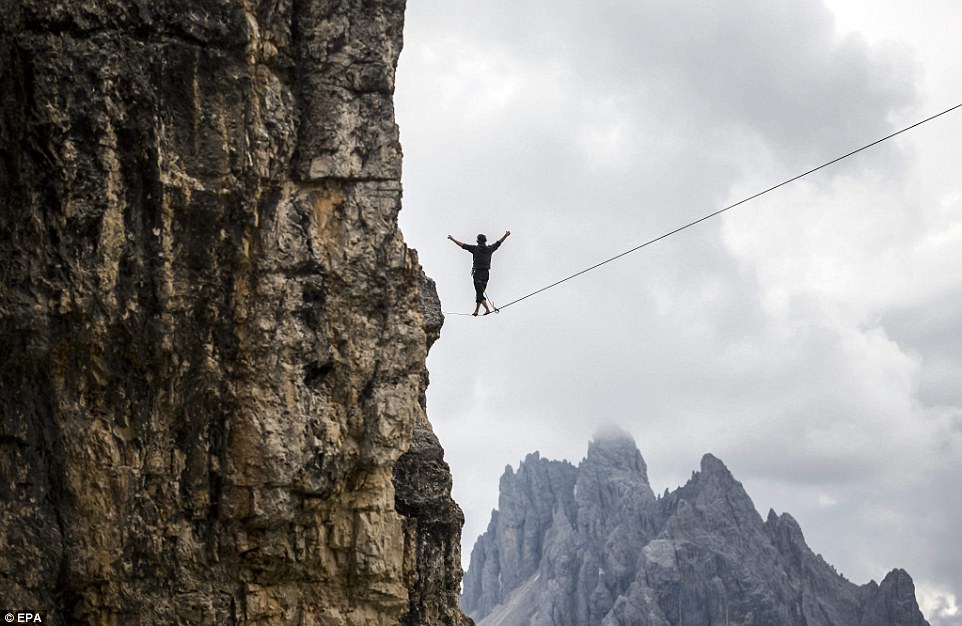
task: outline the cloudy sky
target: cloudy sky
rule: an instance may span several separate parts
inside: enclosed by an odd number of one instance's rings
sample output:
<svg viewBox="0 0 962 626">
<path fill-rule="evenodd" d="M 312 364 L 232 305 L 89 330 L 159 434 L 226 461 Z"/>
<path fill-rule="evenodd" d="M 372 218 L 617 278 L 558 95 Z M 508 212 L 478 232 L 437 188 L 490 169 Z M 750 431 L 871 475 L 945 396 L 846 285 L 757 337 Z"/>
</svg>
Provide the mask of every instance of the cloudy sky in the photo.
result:
<svg viewBox="0 0 962 626">
<path fill-rule="evenodd" d="M 746 487 L 760 512 L 789 512 L 799 520 L 810 547 L 859 585 L 902 566 L 914 577 L 924 613 L 935 626 L 962 623 L 962 109 L 879 146 L 484 319 L 450 315 L 430 358 L 429 413 L 455 476 L 455 497 L 465 510 L 465 561 L 497 502 L 498 477 L 530 452 L 578 463 L 597 427 L 614 422 L 635 436 L 657 493 L 684 483 L 707 451 L 719 456 Z M 402 230 L 437 285 L 445 312 L 471 311 L 470 256 L 444 239 L 449 233 L 469 243 L 479 231 L 494 239 L 510 228 L 512 236 L 494 257 L 489 295 L 505 303 L 962 101 L 962 8 L 956 0 L 597 0 L 419 0 L 409 3 L 395 99 L 405 156 Z"/>
</svg>

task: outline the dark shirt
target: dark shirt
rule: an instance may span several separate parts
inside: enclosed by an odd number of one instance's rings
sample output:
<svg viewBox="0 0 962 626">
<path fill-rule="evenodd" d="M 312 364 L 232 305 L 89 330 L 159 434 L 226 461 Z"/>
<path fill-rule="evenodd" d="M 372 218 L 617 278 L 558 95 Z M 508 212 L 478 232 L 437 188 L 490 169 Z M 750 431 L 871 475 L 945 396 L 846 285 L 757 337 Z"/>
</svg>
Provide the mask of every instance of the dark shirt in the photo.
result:
<svg viewBox="0 0 962 626">
<path fill-rule="evenodd" d="M 500 240 L 490 245 L 476 245 L 462 244 L 462 248 L 472 253 L 473 257 L 473 270 L 486 270 L 490 269 L 492 254 L 502 245 Z"/>
</svg>

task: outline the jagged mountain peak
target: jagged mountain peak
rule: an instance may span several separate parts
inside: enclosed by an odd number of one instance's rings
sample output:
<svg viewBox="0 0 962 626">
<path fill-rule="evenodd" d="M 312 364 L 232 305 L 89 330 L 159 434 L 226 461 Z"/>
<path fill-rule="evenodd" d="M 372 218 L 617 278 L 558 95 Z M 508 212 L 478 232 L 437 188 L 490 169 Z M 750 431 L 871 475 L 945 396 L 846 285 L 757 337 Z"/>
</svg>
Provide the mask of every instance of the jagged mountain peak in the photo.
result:
<svg viewBox="0 0 962 626">
<path fill-rule="evenodd" d="M 607 442 L 612 442 L 616 443 L 625 442 L 631 446 L 636 447 L 635 439 L 629 432 L 618 426 L 612 423 L 608 423 L 600 426 L 595 430 L 591 442 L 589 442 L 589 447 L 591 443 L 600 444 Z"/>
<path fill-rule="evenodd" d="M 874 581 L 862 588 L 865 598 L 863 602 L 864 610 L 863 624 L 897 624 L 901 626 L 924 626 L 928 624 L 919 612 L 915 594 L 914 582 L 909 574 L 901 568 L 896 568 L 887 574 L 880 585 L 875 585 Z"/>
<path fill-rule="evenodd" d="M 784 535 L 789 542 L 805 545 L 805 541 L 799 524 L 790 514 L 786 513 L 779 515 L 772 509 L 770 509 L 765 523 L 767 527 L 773 535 Z"/>
<path fill-rule="evenodd" d="M 720 475 L 731 478 L 732 476 L 726 465 L 717 457 L 710 453 L 705 453 L 700 462 L 701 473 Z"/>
<path fill-rule="evenodd" d="M 763 521 L 757 512 L 751 499 L 740 482 L 736 480 L 725 464 L 712 454 L 705 454 L 701 459 L 700 470 L 694 472 L 686 484 L 662 499 L 669 515 L 676 515 L 675 509 L 682 501 L 690 506 L 697 524 L 704 529 L 713 529 L 730 528 L 734 532 L 741 532 L 750 529 L 754 534 L 763 532 Z"/>
<path fill-rule="evenodd" d="M 596 432 L 593 439 L 589 444 L 587 456 L 583 459 L 582 464 L 594 465 L 604 469 L 619 470 L 638 473 L 648 482 L 646 464 L 632 436 L 628 433 L 616 427 L 610 426 Z"/>
<path fill-rule="evenodd" d="M 646 464 L 632 437 L 626 432 L 609 428 L 596 436 L 589 444 L 587 455 L 578 466 L 574 494 L 577 507 L 577 523 L 581 525 L 586 538 L 596 544 L 600 544 L 635 530 L 636 521 L 647 516 L 656 500 L 648 479 Z"/>
<path fill-rule="evenodd" d="M 630 434 L 610 430 L 596 435 L 578 468 L 539 458 L 537 465 L 526 459 L 518 471 L 545 478 L 553 467 L 563 479 L 541 481 L 551 489 L 538 489 L 534 499 L 531 480 L 508 482 L 526 484 L 525 498 L 502 496 L 502 507 L 476 545 L 466 577 L 461 607 L 482 626 L 535 624 L 549 626 L 664 626 L 675 624 L 751 623 L 793 626 L 807 624 L 878 626 L 924 625 L 910 577 L 901 570 L 893 571 L 880 586 L 873 583 L 860 587 L 848 581 L 807 547 L 798 522 L 786 512 L 778 516 L 772 509 L 763 522 L 746 491 L 721 460 L 709 453 L 702 457 L 700 467 L 685 485 L 656 499 L 648 482 L 646 465 Z M 517 566 L 519 546 L 535 546 L 540 557 Z"/>
</svg>

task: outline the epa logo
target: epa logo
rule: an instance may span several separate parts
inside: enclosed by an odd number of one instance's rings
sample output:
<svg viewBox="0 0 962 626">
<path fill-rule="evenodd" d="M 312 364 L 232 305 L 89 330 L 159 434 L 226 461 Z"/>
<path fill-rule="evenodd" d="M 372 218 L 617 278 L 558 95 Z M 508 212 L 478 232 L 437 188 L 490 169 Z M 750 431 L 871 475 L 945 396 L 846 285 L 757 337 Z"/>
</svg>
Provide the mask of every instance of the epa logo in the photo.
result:
<svg viewBox="0 0 962 626">
<path fill-rule="evenodd" d="M 3 624 L 48 624 L 47 619 L 46 611 L 20 610 L 3 610 Z"/>
</svg>

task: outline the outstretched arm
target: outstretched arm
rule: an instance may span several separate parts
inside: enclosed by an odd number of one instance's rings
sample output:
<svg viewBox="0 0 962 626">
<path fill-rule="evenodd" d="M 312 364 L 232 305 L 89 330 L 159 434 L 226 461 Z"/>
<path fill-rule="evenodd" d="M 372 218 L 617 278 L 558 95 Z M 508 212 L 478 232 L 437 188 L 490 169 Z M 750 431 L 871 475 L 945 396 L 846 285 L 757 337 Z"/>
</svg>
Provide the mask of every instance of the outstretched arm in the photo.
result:
<svg viewBox="0 0 962 626">
<path fill-rule="evenodd" d="M 448 235 L 448 237 L 446 237 L 460 247 L 464 248 L 464 244 L 456 239 L 451 235 Z"/>
<path fill-rule="evenodd" d="M 504 242 L 505 239 L 511 234 L 510 231 L 506 231 L 505 233 L 498 241 L 499 244 Z"/>
</svg>

